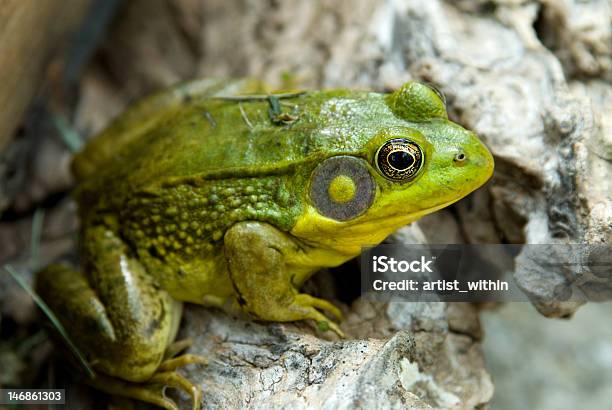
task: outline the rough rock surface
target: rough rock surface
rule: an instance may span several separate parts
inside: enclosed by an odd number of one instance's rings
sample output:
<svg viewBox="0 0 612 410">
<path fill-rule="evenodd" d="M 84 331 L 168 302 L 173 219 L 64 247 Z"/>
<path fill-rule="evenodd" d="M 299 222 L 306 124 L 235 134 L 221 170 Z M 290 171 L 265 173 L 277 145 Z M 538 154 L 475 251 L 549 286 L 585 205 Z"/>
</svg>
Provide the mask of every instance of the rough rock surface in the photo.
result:
<svg viewBox="0 0 612 410">
<path fill-rule="evenodd" d="M 348 86 L 384 90 L 397 87 L 410 78 L 432 82 L 446 94 L 450 117 L 479 134 L 496 156 L 496 173 L 489 185 L 448 210 L 437 213 L 399 232 L 392 240 L 417 243 L 609 243 L 612 226 L 612 208 L 609 182 L 612 156 L 611 7 L 607 0 L 398 0 L 390 1 L 316 0 L 264 1 L 252 0 L 133 0 L 122 7 L 106 40 L 82 78 L 72 121 L 82 135 L 91 136 L 133 99 L 177 81 L 198 76 L 256 76 L 274 84 L 320 87 Z M 492 396 L 492 383 L 483 365 L 477 309 L 472 306 L 454 303 L 382 304 L 344 298 L 346 341 L 326 340 L 307 325 L 256 324 L 236 319 L 217 311 L 188 306 L 181 335 L 196 339 L 191 351 L 206 354 L 212 359 L 209 367 L 187 369 L 189 376 L 203 383 L 207 406 L 266 408 L 274 407 L 369 408 L 472 408 L 484 406 Z M 579 304 L 549 301 L 559 285 L 574 284 L 578 291 L 602 296 L 610 292 L 610 279 L 560 277 L 541 269 L 515 275 L 542 314 L 567 317 Z M 12 205 L 24 210 L 41 199 L 51 171 L 58 175 L 48 193 L 70 184 L 65 161 L 56 161 L 54 166 L 34 167 L 36 189 L 24 185 L 24 196 Z M 351 265 L 330 276 L 322 273 L 310 286 L 338 302 L 338 293 L 320 283 L 358 281 L 357 266 Z M 35 156 L 44 160 L 47 151 L 61 149 L 50 143 Z M 7 229 L 19 229 L 12 223 Z"/>
<path fill-rule="evenodd" d="M 344 327 L 350 336 L 347 340 L 328 341 L 314 335 L 307 326 L 272 324 L 264 325 L 229 317 L 221 313 L 192 306 L 186 313 L 186 326 L 182 335 L 196 340 L 195 347 L 190 351 L 214 358 L 207 367 L 190 369 L 186 372 L 189 377 L 202 383 L 207 408 L 270 408 L 321 409 L 384 408 L 473 408 L 487 403 L 492 393 L 492 382 L 485 370 L 480 348 L 474 334 L 453 331 L 448 318 L 453 315 L 448 311 L 462 308 L 438 303 L 399 303 L 381 307 L 361 302 L 349 314 Z M 467 312 L 460 312 L 478 329 L 477 316 L 473 307 L 465 306 Z"/>
</svg>

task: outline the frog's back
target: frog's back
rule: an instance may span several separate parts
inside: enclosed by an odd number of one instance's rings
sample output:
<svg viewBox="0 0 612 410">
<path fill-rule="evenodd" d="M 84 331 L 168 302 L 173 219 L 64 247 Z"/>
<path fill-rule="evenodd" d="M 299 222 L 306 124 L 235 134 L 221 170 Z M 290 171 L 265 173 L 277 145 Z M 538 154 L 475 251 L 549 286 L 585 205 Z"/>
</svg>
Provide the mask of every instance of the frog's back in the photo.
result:
<svg viewBox="0 0 612 410">
<path fill-rule="evenodd" d="M 226 95 L 236 93 L 243 93 L 264 92 L 263 84 L 255 80 L 202 79 L 180 84 L 152 95 L 138 102 L 130 107 L 119 116 L 105 129 L 86 145 L 85 149 L 75 156 L 72 166 L 74 174 L 78 181 L 82 181 L 97 173 L 127 146 L 141 139 L 159 123 L 160 117 L 165 112 L 174 110 L 185 105 L 195 98 L 205 98 L 218 95 Z"/>
<path fill-rule="evenodd" d="M 344 91 L 280 94 L 272 101 L 262 94 L 244 98 L 242 91 L 253 94 L 257 84 L 247 83 L 240 86 L 230 82 L 232 87 L 217 84 L 214 93 L 201 92 L 178 100 L 176 88 L 157 97 L 153 97 L 153 103 L 140 103 L 135 114 L 129 111 L 98 137 L 75 159 L 75 173 L 82 182 L 76 196 L 79 201 L 105 208 L 123 207 L 125 199 L 133 196 L 134 191 L 158 191 L 163 186 L 183 184 L 196 184 L 200 181 L 239 178 L 257 178 L 299 172 L 309 175 L 313 167 L 325 157 L 342 153 L 352 154 L 364 144 L 379 127 L 384 116 L 379 111 L 386 109 L 380 97 L 377 104 L 372 104 L 372 98 L 363 98 L 365 93 Z M 367 105 L 362 109 L 356 109 L 345 101 L 362 102 Z M 283 115 L 277 117 L 271 108 L 275 103 Z M 161 108 L 155 98 L 170 100 Z"/>
</svg>

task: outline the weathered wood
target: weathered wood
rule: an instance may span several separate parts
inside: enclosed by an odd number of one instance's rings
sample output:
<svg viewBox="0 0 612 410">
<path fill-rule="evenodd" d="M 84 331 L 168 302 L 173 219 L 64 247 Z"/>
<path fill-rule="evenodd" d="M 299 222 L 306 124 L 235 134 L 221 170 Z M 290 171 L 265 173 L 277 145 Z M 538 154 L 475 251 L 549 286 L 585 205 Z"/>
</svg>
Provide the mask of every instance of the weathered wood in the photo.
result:
<svg viewBox="0 0 612 410">
<path fill-rule="evenodd" d="M 0 153 L 7 146 L 27 107 L 43 81 L 45 71 L 53 56 L 62 49 L 66 35 L 73 31 L 85 14 L 92 0 L 3 0 L 0 4 L 0 78 L 3 82 L 0 91 Z"/>
</svg>

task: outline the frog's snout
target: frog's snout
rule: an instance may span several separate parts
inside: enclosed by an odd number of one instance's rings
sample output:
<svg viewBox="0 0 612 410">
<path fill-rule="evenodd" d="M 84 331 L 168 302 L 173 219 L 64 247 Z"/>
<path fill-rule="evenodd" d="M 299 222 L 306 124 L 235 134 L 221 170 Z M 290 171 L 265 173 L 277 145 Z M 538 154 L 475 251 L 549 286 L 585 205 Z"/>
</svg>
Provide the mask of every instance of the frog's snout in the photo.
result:
<svg viewBox="0 0 612 410">
<path fill-rule="evenodd" d="M 457 148 L 452 158 L 452 165 L 455 167 L 468 167 L 474 170 L 474 174 L 477 175 L 477 179 L 483 184 L 490 179 L 493 173 L 494 165 L 494 160 L 492 154 L 488 149 L 475 134 L 470 134 L 469 143 L 464 146 Z"/>
<path fill-rule="evenodd" d="M 488 170 L 492 171 L 494 163 L 493 157 L 485 146 L 481 152 L 471 153 L 467 150 L 459 148 L 454 155 L 452 159 L 453 166 L 460 167 L 467 165 L 471 165 L 475 166 L 484 170 Z"/>
</svg>

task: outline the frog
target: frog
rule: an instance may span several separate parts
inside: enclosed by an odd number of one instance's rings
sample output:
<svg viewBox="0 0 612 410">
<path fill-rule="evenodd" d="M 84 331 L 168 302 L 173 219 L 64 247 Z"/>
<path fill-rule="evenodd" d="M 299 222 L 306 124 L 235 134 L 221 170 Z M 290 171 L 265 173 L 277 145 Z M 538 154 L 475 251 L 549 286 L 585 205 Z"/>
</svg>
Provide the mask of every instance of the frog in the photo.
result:
<svg viewBox="0 0 612 410">
<path fill-rule="evenodd" d="M 167 409 L 177 409 L 177 404 L 163 393 L 165 387 L 181 388 L 191 396 L 194 410 L 201 407 L 202 390 L 178 372 L 183 365 L 206 362 L 206 358 L 181 352 L 189 342 L 175 341 L 185 302 L 216 308 L 264 322 L 309 321 L 344 337 L 340 324 L 342 311 L 329 301 L 299 291 L 315 272 L 340 265 L 359 255 L 364 247 L 377 245 L 396 230 L 457 201 L 483 185 L 493 174 L 494 162 L 491 153 L 476 134 L 449 119 L 444 96 L 431 85 L 413 80 L 390 92 L 347 89 L 275 91 L 257 79 L 201 79 L 179 84 L 132 105 L 86 145 L 71 163 L 77 185 L 73 193 L 80 220 L 80 269 L 56 262 L 37 274 L 36 288 L 97 374 L 86 382 L 107 393 L 145 401 Z"/>
</svg>

